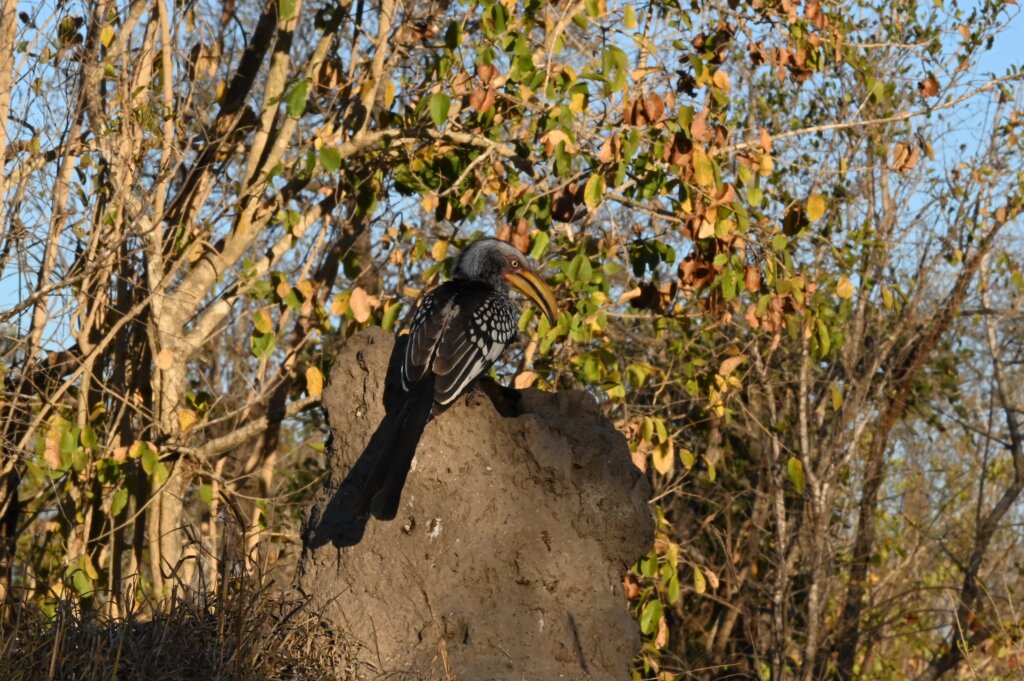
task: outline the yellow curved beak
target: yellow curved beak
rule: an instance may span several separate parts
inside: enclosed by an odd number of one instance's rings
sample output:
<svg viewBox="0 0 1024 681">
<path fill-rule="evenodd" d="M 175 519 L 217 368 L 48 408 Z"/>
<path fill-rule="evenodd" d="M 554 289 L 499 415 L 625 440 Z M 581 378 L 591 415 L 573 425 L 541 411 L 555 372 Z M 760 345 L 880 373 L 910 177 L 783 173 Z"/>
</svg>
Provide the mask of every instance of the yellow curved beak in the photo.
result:
<svg viewBox="0 0 1024 681">
<path fill-rule="evenodd" d="M 512 287 L 519 291 L 536 303 L 548 318 L 552 326 L 556 323 L 558 315 L 557 305 L 553 291 L 536 273 L 526 269 L 521 269 L 504 275 Z"/>
</svg>

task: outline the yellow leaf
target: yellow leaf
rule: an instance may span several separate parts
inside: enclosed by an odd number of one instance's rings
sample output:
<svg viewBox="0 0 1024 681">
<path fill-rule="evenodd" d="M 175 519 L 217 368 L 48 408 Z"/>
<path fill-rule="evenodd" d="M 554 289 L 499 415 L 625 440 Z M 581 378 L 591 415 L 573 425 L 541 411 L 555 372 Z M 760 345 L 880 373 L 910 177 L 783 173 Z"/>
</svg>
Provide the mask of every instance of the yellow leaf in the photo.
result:
<svg viewBox="0 0 1024 681">
<path fill-rule="evenodd" d="M 390 109 L 395 99 L 396 91 L 394 83 L 390 79 L 384 82 L 384 91 L 383 104 L 385 109 Z"/>
<path fill-rule="evenodd" d="M 729 357 L 722 362 L 718 371 L 718 374 L 723 377 L 727 377 L 742 363 L 747 360 L 747 356 L 743 355 L 735 355 L 737 356 Z"/>
<path fill-rule="evenodd" d="M 694 146 L 692 151 L 694 172 L 694 177 L 699 186 L 706 188 L 712 188 L 715 181 L 714 170 L 711 162 L 702 146 L 698 145 Z"/>
<path fill-rule="evenodd" d="M 426 212 L 433 212 L 437 207 L 439 203 L 439 197 L 435 194 L 425 194 L 421 201 L 421 207 Z"/>
<path fill-rule="evenodd" d="M 807 207 L 806 214 L 808 219 L 812 222 L 819 220 L 824 214 L 826 207 L 824 199 L 821 195 L 816 194 L 809 197 L 807 201 Z"/>
<path fill-rule="evenodd" d="M 115 36 L 115 31 L 113 27 L 109 25 L 105 25 L 101 30 L 99 39 L 103 47 L 109 47 Z"/>
<path fill-rule="evenodd" d="M 586 96 L 581 92 L 574 92 L 571 97 L 571 100 L 569 106 L 569 110 L 574 114 L 579 115 L 584 111 Z"/>
<path fill-rule="evenodd" d="M 774 167 L 774 163 L 772 157 L 766 153 L 761 156 L 759 167 L 758 174 L 766 178 L 772 174 Z"/>
<path fill-rule="evenodd" d="M 656 471 L 663 475 L 667 474 L 672 470 L 674 462 L 674 446 L 672 440 L 669 439 L 665 442 L 661 442 L 654 446 L 652 452 L 652 457 L 653 465 Z"/>
<path fill-rule="evenodd" d="M 338 294 L 333 299 L 330 308 L 330 314 L 334 316 L 343 315 L 348 311 L 349 305 L 343 294 Z"/>
<path fill-rule="evenodd" d="M 836 287 L 836 293 L 839 298 L 844 299 L 848 299 L 853 296 L 855 289 L 849 277 L 844 275 L 839 277 Z"/>
<path fill-rule="evenodd" d="M 720 69 L 715 72 L 712 79 L 714 86 L 726 93 L 730 91 L 731 86 L 729 76 L 725 71 Z"/>
<path fill-rule="evenodd" d="M 431 253 L 434 260 L 439 261 L 443 260 L 446 256 L 448 249 L 450 243 L 446 240 L 440 240 L 435 242 L 432 248 Z"/>
<path fill-rule="evenodd" d="M 197 420 L 197 415 L 195 411 L 191 409 L 186 408 L 179 411 L 178 418 L 180 432 L 183 434 L 188 434 L 192 429 Z"/>
<path fill-rule="evenodd" d="M 320 397 L 323 389 L 324 379 L 320 370 L 315 366 L 310 366 L 305 370 L 306 386 L 307 393 L 312 397 Z"/>
<path fill-rule="evenodd" d="M 843 401 L 843 396 L 841 391 L 834 383 L 830 386 L 832 409 L 837 411 L 841 408 Z"/>
<path fill-rule="evenodd" d="M 882 287 L 883 305 L 888 309 L 893 309 L 894 305 L 894 299 L 891 290 L 886 287 Z"/>
<path fill-rule="evenodd" d="M 684 466 L 688 469 L 692 468 L 695 462 L 695 456 L 692 451 L 682 447 L 679 451 L 680 460 Z"/>
<path fill-rule="evenodd" d="M 253 317 L 254 324 L 257 331 L 262 334 L 269 333 L 272 329 L 272 322 L 270 316 L 263 310 L 258 310 Z"/>
</svg>

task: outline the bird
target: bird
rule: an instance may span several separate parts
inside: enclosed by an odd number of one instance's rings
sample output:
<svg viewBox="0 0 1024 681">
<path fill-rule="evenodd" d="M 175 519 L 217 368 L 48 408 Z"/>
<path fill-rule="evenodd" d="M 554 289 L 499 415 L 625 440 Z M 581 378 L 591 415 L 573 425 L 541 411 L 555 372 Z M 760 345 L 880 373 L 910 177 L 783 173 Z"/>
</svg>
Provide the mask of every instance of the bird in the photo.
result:
<svg viewBox="0 0 1024 681">
<path fill-rule="evenodd" d="M 406 344 L 396 343 L 392 357 L 392 365 L 400 361 L 400 389 L 378 431 L 386 427 L 386 431 L 377 443 L 377 457 L 363 492 L 364 503 L 375 518 L 391 521 L 397 514 L 403 488 L 422 433 L 428 422 L 447 408 L 490 368 L 517 336 L 520 309 L 510 297 L 510 289 L 515 289 L 537 304 L 553 325 L 557 321 L 558 309 L 553 291 L 539 276 L 528 258 L 514 244 L 486 236 L 473 242 L 461 252 L 454 265 L 451 280 L 433 289 L 423 296 L 413 317 Z"/>
</svg>

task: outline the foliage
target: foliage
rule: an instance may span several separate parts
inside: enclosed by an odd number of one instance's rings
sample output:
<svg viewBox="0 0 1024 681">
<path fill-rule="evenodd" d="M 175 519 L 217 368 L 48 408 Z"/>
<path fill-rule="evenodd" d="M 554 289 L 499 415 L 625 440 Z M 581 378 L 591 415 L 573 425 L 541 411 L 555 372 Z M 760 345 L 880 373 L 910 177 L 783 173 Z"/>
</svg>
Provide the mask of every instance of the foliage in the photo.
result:
<svg viewBox="0 0 1024 681">
<path fill-rule="evenodd" d="M 1024 473 L 1020 436 L 1022 124 L 1021 73 L 984 76 L 981 59 L 1016 14 L 1014 3 L 986 2 L 969 11 L 942 3 L 713 2 L 689 6 L 658 0 L 642 5 L 607 0 L 306 3 L 300 1 L 118 6 L 92 0 L 2 13 L 0 50 L 15 57 L 0 77 L 3 158 L 0 273 L 20 289 L 5 313 L 1 536 L 6 598 L 16 593 L 52 612 L 71 593 L 86 607 L 129 609 L 140 593 L 159 603 L 177 579 L 218 588 L 217 570 L 196 568 L 192 557 L 223 552 L 217 521 L 229 514 L 242 522 L 250 550 L 294 539 L 295 510 L 319 473 L 317 402 L 335 345 L 366 324 L 401 329 L 421 292 L 449 271 L 455 250 L 478 232 L 498 233 L 543 262 L 564 306 L 556 324 L 524 311 L 522 352 L 500 368 L 520 386 L 586 387 L 615 421 L 656 486 L 657 545 L 623 583 L 645 638 L 637 676 L 934 678 L 971 662 L 1010 670 L 1020 645 L 1013 607 L 1022 585 L 1016 532 Z"/>
</svg>

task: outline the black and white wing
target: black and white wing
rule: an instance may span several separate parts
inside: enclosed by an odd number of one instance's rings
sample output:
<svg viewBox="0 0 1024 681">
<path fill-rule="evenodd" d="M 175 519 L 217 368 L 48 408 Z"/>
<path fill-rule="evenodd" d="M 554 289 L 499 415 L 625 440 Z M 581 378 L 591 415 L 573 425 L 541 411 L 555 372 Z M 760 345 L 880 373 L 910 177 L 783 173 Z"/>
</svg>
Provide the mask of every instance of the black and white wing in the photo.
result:
<svg viewBox="0 0 1024 681">
<path fill-rule="evenodd" d="M 468 286 L 464 283 L 445 291 L 446 284 L 428 294 L 414 317 L 413 326 L 403 365 L 403 388 L 407 389 L 430 372 L 436 375 L 434 401 L 442 405 L 448 405 L 493 364 L 517 334 L 518 312 L 507 296 L 488 286 Z"/>
</svg>

